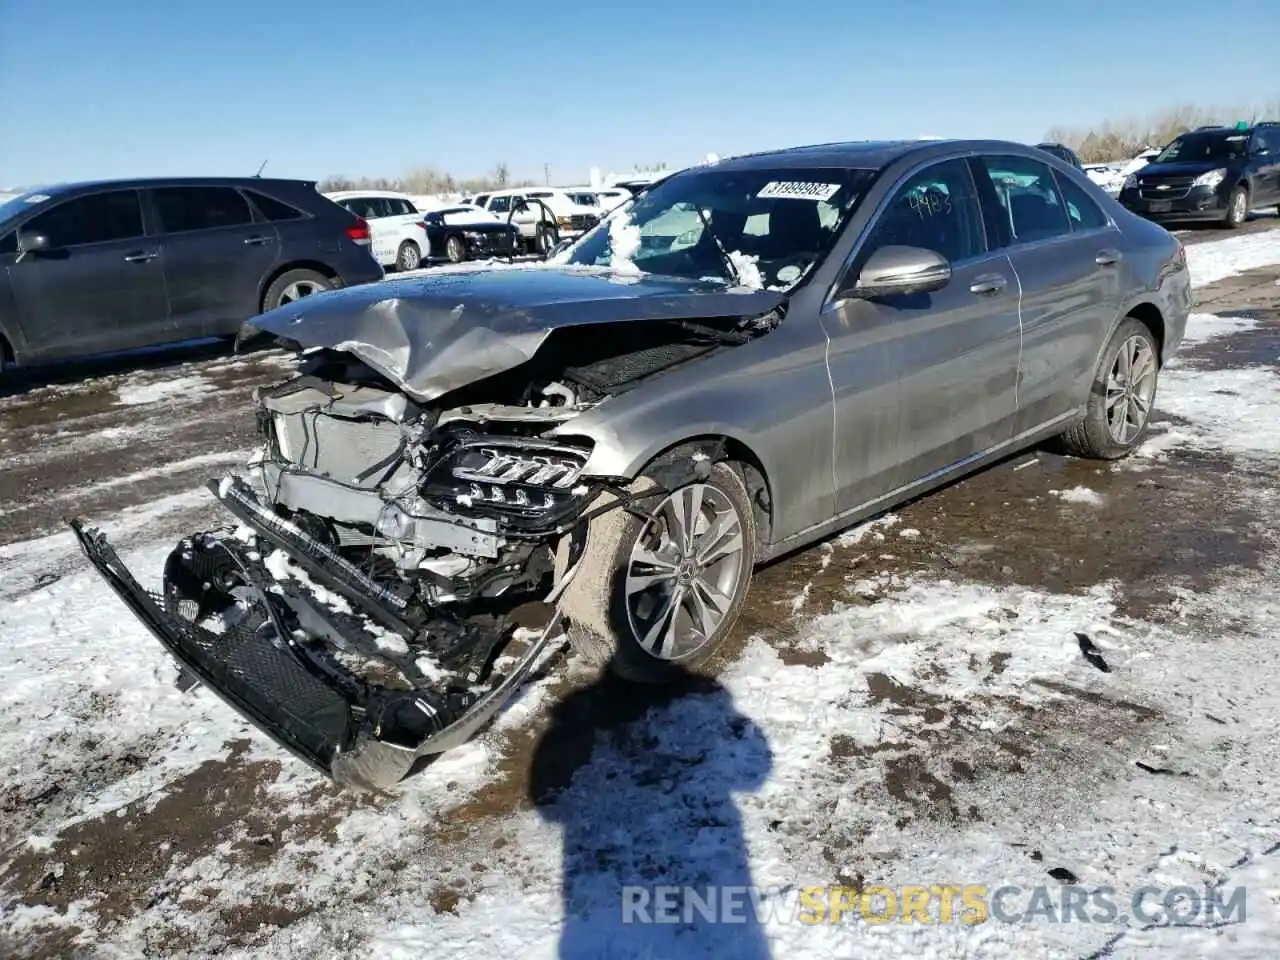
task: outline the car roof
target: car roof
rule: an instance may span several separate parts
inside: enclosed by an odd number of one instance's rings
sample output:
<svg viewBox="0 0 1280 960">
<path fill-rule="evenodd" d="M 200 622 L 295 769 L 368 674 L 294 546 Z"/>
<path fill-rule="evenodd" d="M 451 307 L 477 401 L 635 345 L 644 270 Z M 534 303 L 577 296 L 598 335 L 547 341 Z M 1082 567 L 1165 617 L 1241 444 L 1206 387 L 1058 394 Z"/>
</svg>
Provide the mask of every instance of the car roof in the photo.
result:
<svg viewBox="0 0 1280 960">
<path fill-rule="evenodd" d="M 294 178 L 213 176 L 209 177 L 183 176 L 179 177 L 156 177 L 117 179 L 107 179 L 61 182 L 43 186 L 39 189 L 39 193 L 54 196 L 73 191 L 82 191 L 102 189 L 140 189 L 160 187 L 203 186 L 216 186 L 253 187 L 273 184 L 306 185 L 314 187 L 316 181 Z"/>
<path fill-rule="evenodd" d="M 924 158 L 969 151 L 980 153 L 994 152 L 1039 158 L 1045 154 L 1041 151 L 1016 141 L 976 139 L 918 139 L 890 141 L 856 141 L 825 143 L 725 158 L 708 165 L 698 165 L 672 175 L 707 169 L 742 170 L 801 168 L 826 166 L 871 169 L 880 169 L 897 160 L 913 155 Z"/>
<path fill-rule="evenodd" d="M 323 194 L 330 199 L 343 199 L 355 197 L 379 197 L 403 199 L 411 199 L 410 195 L 397 191 L 373 189 L 365 190 L 354 189 L 356 190 L 330 191 Z"/>
</svg>

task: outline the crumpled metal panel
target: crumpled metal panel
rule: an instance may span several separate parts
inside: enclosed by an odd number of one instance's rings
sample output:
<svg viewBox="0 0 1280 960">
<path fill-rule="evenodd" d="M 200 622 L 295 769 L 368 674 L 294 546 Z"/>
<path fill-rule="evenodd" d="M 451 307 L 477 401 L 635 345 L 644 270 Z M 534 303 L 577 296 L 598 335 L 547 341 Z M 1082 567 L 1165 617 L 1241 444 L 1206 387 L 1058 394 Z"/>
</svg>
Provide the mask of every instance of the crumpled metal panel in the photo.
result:
<svg viewBox="0 0 1280 960">
<path fill-rule="evenodd" d="M 650 275 L 620 276 L 592 268 L 536 266 L 510 269 L 492 268 L 372 283 L 314 296 L 265 313 L 246 322 L 241 338 L 263 332 L 295 342 L 303 349 L 328 348 L 352 353 L 419 402 L 427 402 L 453 390 L 530 360 L 553 330 L 572 325 L 727 317 L 750 317 L 765 313 L 784 301 L 781 293 L 728 286 L 721 280 L 700 281 Z"/>
</svg>

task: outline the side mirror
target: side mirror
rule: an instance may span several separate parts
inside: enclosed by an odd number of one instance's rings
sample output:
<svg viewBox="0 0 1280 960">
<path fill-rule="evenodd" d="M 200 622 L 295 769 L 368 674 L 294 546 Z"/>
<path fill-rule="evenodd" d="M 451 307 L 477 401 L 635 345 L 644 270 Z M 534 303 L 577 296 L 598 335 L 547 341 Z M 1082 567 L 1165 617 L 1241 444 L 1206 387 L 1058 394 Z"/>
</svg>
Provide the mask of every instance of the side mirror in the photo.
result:
<svg viewBox="0 0 1280 960">
<path fill-rule="evenodd" d="M 49 236 L 41 233 L 19 231 L 17 235 L 18 254 L 17 262 L 21 262 L 27 255 L 49 250 L 50 246 Z"/>
<path fill-rule="evenodd" d="M 1252 152 L 1254 156 L 1267 156 L 1272 152 L 1271 149 L 1265 146 L 1258 146 Z"/>
<path fill-rule="evenodd" d="M 866 262 L 854 281 L 841 289 L 841 296 L 862 299 L 871 299 L 892 295 L 904 295 L 933 292 L 945 287 L 951 279 L 951 265 L 945 258 L 934 251 L 916 247 L 891 245 L 880 248 Z"/>
</svg>

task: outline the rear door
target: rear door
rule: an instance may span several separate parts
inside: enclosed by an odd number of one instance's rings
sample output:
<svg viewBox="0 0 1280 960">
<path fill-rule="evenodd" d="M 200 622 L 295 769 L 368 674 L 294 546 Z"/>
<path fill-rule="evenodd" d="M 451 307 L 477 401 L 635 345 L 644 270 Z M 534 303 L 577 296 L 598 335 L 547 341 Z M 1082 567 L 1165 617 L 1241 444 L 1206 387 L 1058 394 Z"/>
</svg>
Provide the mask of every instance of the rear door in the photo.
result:
<svg viewBox="0 0 1280 960">
<path fill-rule="evenodd" d="M 931 294 L 840 300 L 822 314 L 830 343 L 829 366 L 835 398 L 837 511 L 846 512 L 972 460 L 1011 438 L 1016 408 L 1015 390 L 1019 351 L 1018 289 L 1005 254 L 987 249 L 979 203 L 970 170 L 964 158 L 934 162 L 900 184 L 852 259 L 846 277 L 854 277 L 873 252 L 887 245 L 905 245 L 934 250 L 949 260 L 953 275 L 946 286 Z"/>
<path fill-rule="evenodd" d="M 1014 434 L 1022 434 L 1077 412 L 1086 399 L 1101 345 L 1119 311 L 1121 278 L 1124 268 L 1120 232 L 1082 186 L 1067 174 L 1056 175 L 1047 163 L 1016 156 L 983 156 L 972 162 L 992 245 L 1008 253 L 1021 289 L 1022 357 L 1019 367 L 1018 393 L 1019 407 Z"/>
<path fill-rule="evenodd" d="M 120 350 L 172 340 L 161 253 L 155 238 L 146 236 L 139 190 L 109 191 L 68 199 L 22 224 L 23 232 L 47 235 L 50 247 L 8 267 L 18 326 L 33 355 L 45 359 Z"/>
<path fill-rule="evenodd" d="M 227 186 L 172 186 L 148 190 L 163 253 L 164 274 L 176 336 L 205 337 L 235 334 L 244 320 L 258 312 L 261 285 L 281 255 L 276 228 L 272 224 L 257 222 L 250 204 L 237 189 Z"/>
</svg>

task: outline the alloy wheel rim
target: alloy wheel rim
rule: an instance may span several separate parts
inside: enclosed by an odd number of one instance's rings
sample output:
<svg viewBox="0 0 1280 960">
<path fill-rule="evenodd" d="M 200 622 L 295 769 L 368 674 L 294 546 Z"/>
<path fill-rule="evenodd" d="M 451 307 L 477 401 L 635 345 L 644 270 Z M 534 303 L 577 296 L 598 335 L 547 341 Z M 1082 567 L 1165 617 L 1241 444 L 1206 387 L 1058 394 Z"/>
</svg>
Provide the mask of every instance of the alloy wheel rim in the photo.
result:
<svg viewBox="0 0 1280 960">
<path fill-rule="evenodd" d="M 1149 418 L 1156 384 L 1157 365 L 1150 341 L 1143 336 L 1133 335 L 1122 344 L 1108 377 L 1106 389 L 1106 413 L 1109 432 L 1113 440 L 1122 445 L 1130 443 L 1145 427 Z"/>
<path fill-rule="evenodd" d="M 416 268 L 421 260 L 416 247 L 412 244 L 407 244 L 400 250 L 400 265 L 402 270 L 411 270 Z"/>
<path fill-rule="evenodd" d="M 278 305 L 282 306 L 324 290 L 321 285 L 313 281 L 301 280 L 288 285 L 281 294 Z"/>
<path fill-rule="evenodd" d="M 463 254 L 461 241 L 455 237 L 451 237 L 448 242 L 448 251 L 449 259 L 454 262 L 461 262 Z"/>
<path fill-rule="evenodd" d="M 625 577 L 624 593 L 629 626 L 642 649 L 655 658 L 668 661 L 687 658 L 713 641 L 729 613 L 746 571 L 743 522 L 734 505 L 724 492 L 708 484 L 694 483 L 673 492 L 648 516 L 631 551 Z"/>
</svg>

